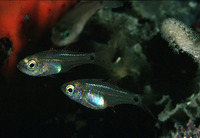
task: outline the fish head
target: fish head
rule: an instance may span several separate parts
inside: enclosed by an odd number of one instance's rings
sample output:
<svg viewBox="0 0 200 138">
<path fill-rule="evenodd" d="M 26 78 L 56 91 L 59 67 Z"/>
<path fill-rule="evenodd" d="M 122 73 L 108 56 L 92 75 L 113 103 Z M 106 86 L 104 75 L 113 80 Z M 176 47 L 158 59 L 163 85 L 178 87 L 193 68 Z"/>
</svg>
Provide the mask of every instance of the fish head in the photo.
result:
<svg viewBox="0 0 200 138">
<path fill-rule="evenodd" d="M 66 83 L 61 86 L 61 89 L 63 92 L 65 94 L 71 99 L 77 102 L 82 104 L 82 100 L 84 96 L 84 92 L 82 88 L 81 89 L 81 84 L 76 82 L 77 81 L 74 81 Z"/>
<path fill-rule="evenodd" d="M 38 59 L 38 58 L 34 56 L 29 56 L 31 57 L 27 57 L 22 60 L 18 63 L 17 68 L 22 72 L 28 75 L 33 76 L 41 76 L 41 73 L 42 75 L 45 69 L 44 66 L 45 68 L 45 66 L 41 64 L 41 63 Z"/>
<path fill-rule="evenodd" d="M 62 46 L 67 45 L 71 43 L 73 38 L 72 39 L 73 34 L 72 36 L 70 29 L 60 29 L 55 27 L 55 28 L 52 29 L 52 34 L 51 39 L 54 44 L 58 46 Z"/>
<path fill-rule="evenodd" d="M 87 80 L 83 79 L 81 80 L 77 80 L 63 84 L 61 87 L 61 90 L 71 99 L 83 105 L 88 108 L 96 110 L 103 109 L 107 107 L 106 103 L 103 97 L 103 96 L 98 93 L 94 93 L 95 89 L 92 90 L 91 88 L 87 86 Z"/>
</svg>

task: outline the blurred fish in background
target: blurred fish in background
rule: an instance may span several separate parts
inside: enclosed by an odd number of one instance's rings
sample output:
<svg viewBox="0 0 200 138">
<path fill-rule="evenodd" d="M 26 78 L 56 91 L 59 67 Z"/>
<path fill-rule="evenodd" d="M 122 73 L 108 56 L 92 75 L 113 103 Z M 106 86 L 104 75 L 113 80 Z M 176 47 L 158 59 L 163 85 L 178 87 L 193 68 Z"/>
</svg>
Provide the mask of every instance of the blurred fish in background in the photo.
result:
<svg viewBox="0 0 200 138">
<path fill-rule="evenodd" d="M 52 34 L 51 39 L 54 44 L 58 46 L 64 46 L 68 45 L 76 40 L 77 37 L 79 36 L 83 29 L 85 25 L 93 14 L 95 14 L 99 9 L 104 8 L 116 8 L 122 6 L 122 2 L 118 1 L 97 0 L 96 0 L 94 1 L 80 1 L 74 8 L 67 12 L 66 13 L 56 25 L 52 30 Z"/>
</svg>

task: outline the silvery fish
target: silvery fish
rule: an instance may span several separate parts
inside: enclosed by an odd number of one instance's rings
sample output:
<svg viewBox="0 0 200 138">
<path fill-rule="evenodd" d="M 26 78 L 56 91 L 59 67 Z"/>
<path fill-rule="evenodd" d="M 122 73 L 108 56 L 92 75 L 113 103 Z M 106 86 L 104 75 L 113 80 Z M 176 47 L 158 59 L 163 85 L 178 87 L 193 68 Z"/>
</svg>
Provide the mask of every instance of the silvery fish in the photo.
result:
<svg viewBox="0 0 200 138">
<path fill-rule="evenodd" d="M 123 5 L 122 4 L 122 3 L 118 1 L 106 1 L 100 0 L 102 1 L 95 0 L 97 1 L 89 1 L 81 2 L 76 6 L 65 14 L 52 30 L 52 34 L 51 39 L 54 44 L 58 46 L 65 46 L 73 42 L 82 31 L 85 25 L 91 16 L 98 10 L 104 7 L 115 8 Z"/>
<path fill-rule="evenodd" d="M 95 80 L 83 79 L 81 80 L 77 80 L 66 83 L 61 86 L 61 90 L 71 99 L 89 108 L 97 110 L 102 109 L 106 109 L 104 108 L 110 107 L 121 104 L 130 104 L 137 105 L 143 107 L 142 101 L 143 103 L 143 98 L 141 95 L 132 93 L 129 92 L 119 88 L 116 86 L 103 81 Z"/>
<path fill-rule="evenodd" d="M 105 62 L 106 58 L 104 57 L 107 52 L 108 51 L 104 51 L 95 53 L 82 53 L 69 51 L 59 50 L 46 50 L 48 51 L 43 51 L 27 57 L 22 60 L 18 63 L 17 68 L 22 72 L 28 75 L 33 76 L 44 76 L 61 73 L 61 72 L 65 72 L 76 66 L 84 64 L 95 64 L 108 66 L 110 65 Z"/>
</svg>

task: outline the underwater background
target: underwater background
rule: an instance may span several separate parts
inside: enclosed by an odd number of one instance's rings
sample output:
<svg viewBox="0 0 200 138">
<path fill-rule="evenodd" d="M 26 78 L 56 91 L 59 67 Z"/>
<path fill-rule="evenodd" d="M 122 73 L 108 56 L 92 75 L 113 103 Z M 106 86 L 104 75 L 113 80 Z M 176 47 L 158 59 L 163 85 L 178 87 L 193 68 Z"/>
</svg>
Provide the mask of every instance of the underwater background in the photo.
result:
<svg viewBox="0 0 200 138">
<path fill-rule="evenodd" d="M 4 2 L 0 2 L 0 26 L 0 63 L 1 70 L 0 79 L 0 136 L 3 137 L 109 137 L 141 137 L 145 138 L 168 137 L 177 137 L 190 136 L 195 137 L 200 136 L 199 119 L 200 108 L 199 107 L 199 64 L 186 52 L 171 48 L 168 42 L 161 37 L 160 28 L 162 21 L 167 18 L 175 18 L 191 28 L 198 34 L 200 33 L 200 2 L 192 0 L 182 1 L 155 0 L 157 1 L 122 1 L 123 6 L 118 8 L 112 9 L 107 8 L 98 10 L 88 21 L 77 41 L 69 45 L 64 49 L 80 52 L 96 52 L 104 50 L 108 46 L 113 47 L 113 53 L 108 53 L 109 59 L 112 63 L 112 67 L 110 68 L 90 64 L 78 66 L 65 73 L 43 77 L 34 77 L 24 74 L 18 70 L 16 66 L 19 61 L 28 56 L 38 52 L 50 49 L 54 45 L 51 41 L 51 29 L 62 16 L 66 10 L 66 12 L 76 4 L 76 1 L 61 1 L 56 5 L 54 1 L 43 3 L 36 1 L 32 4 L 34 8 L 27 8 L 23 2 L 19 3 L 22 6 L 15 9 L 21 11 L 15 15 L 6 13 L 11 12 L 9 7 L 17 5 Z M 137 106 L 125 104 L 107 108 L 103 110 L 93 110 L 85 107 L 71 100 L 62 92 L 60 88 L 63 83 L 77 79 L 97 79 L 107 81 L 112 81 L 120 87 L 133 93 L 148 95 L 148 101 L 146 105 L 151 111 L 155 118 L 149 113 Z M 4 27 L 3 20 L 17 18 L 18 14 L 21 20 L 13 20 L 20 25 L 16 34 L 10 30 L 16 29 L 16 26 L 8 26 Z M 53 17 L 46 20 L 47 16 L 40 17 L 47 14 Z M 60 13 L 56 12 L 58 9 Z"/>
</svg>

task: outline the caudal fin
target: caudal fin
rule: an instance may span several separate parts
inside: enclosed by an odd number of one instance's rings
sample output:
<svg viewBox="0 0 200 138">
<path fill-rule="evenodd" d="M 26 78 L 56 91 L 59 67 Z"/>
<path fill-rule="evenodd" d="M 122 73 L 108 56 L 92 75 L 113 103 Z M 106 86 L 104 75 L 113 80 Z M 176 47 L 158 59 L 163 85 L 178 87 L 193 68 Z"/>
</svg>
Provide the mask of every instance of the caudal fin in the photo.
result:
<svg viewBox="0 0 200 138">
<path fill-rule="evenodd" d="M 144 111 L 148 113 L 156 120 L 157 120 L 157 119 L 150 109 L 145 105 L 144 104 L 140 104 L 140 106 Z"/>
<path fill-rule="evenodd" d="M 102 50 L 103 51 L 95 52 L 95 57 L 94 62 L 98 65 L 103 67 L 104 68 L 109 69 L 113 67 L 112 59 L 114 55 L 115 51 L 115 49 L 111 47 L 109 47 Z"/>
</svg>

